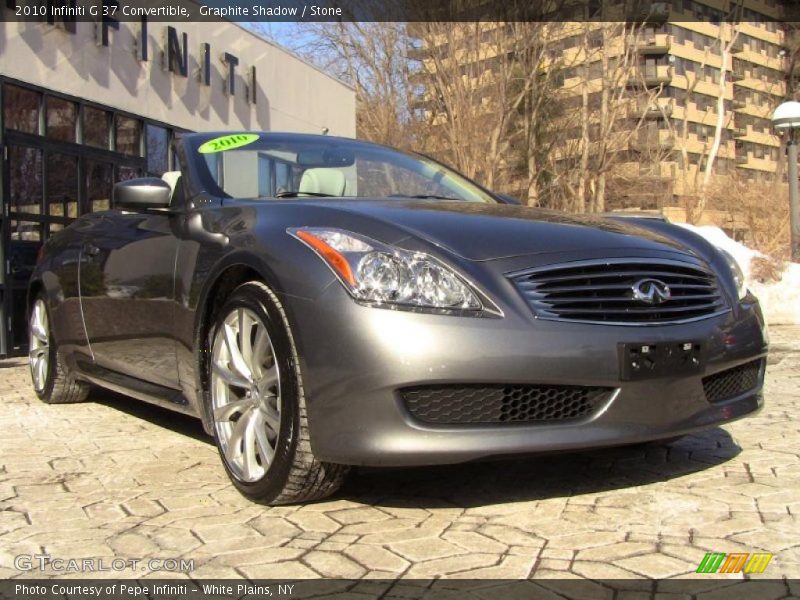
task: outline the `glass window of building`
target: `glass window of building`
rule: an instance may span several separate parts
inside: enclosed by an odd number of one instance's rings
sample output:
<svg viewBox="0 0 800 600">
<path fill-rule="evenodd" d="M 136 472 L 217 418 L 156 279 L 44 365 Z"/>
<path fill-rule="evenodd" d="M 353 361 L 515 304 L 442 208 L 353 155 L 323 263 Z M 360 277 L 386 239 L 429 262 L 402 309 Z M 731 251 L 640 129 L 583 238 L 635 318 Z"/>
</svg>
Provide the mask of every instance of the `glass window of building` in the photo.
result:
<svg viewBox="0 0 800 600">
<path fill-rule="evenodd" d="M 78 157 L 52 152 L 48 154 L 45 167 L 46 194 L 47 214 L 51 216 L 74 218 L 78 217 Z"/>
<path fill-rule="evenodd" d="M 5 85 L 3 89 L 3 98 L 4 122 L 6 128 L 33 134 L 39 134 L 39 118 L 41 102 L 41 93 L 11 85 Z"/>
<path fill-rule="evenodd" d="M 116 182 L 125 181 L 136 178 L 141 176 L 139 169 L 127 166 L 119 166 L 117 169 Z"/>
<path fill-rule="evenodd" d="M 112 173 L 113 169 L 111 163 L 106 163 L 94 161 L 86 161 L 86 168 L 87 194 L 87 211 L 93 212 L 109 210 L 111 206 L 112 180 Z"/>
<path fill-rule="evenodd" d="M 115 125 L 116 150 L 120 153 L 137 156 L 141 156 L 141 123 L 136 119 L 121 116 L 117 114 Z"/>
<path fill-rule="evenodd" d="M 155 176 L 160 176 L 165 172 L 169 170 L 169 134 L 168 129 L 154 125 L 146 124 L 147 164 L 147 169 L 149 173 Z"/>
<path fill-rule="evenodd" d="M 49 97 L 46 100 L 46 137 L 56 140 L 68 142 L 76 142 L 77 104 L 59 98 Z"/>
<path fill-rule="evenodd" d="M 83 110 L 83 143 L 90 146 L 107 149 L 109 148 L 110 136 L 110 122 L 111 118 L 110 113 L 101 109 L 85 106 Z"/>
<path fill-rule="evenodd" d="M 126 165 L 117 165 L 115 169 L 115 174 L 112 179 L 112 188 L 114 183 L 125 181 L 143 176 L 142 171 L 138 168 Z M 114 208 L 113 201 L 113 197 L 111 197 L 111 208 Z"/>
<path fill-rule="evenodd" d="M 9 151 L 10 179 L 9 177 L 10 207 L 11 212 L 34 214 L 40 214 L 43 188 L 42 181 L 42 153 L 40 149 L 18 146 L 10 146 Z"/>
<path fill-rule="evenodd" d="M 37 222 L 12 219 L 10 223 L 10 234 L 11 240 L 20 241 L 41 241 L 41 224 Z"/>
</svg>

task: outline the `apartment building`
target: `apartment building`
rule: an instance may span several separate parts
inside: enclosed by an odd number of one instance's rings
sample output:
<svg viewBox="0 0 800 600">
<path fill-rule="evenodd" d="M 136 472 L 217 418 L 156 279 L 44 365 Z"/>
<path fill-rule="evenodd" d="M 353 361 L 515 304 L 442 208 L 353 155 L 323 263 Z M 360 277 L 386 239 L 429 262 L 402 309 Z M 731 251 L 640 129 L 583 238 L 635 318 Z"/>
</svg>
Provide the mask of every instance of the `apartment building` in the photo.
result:
<svg viewBox="0 0 800 600">
<path fill-rule="evenodd" d="M 562 23 L 558 42 L 550 43 L 549 54 L 560 59 L 558 75 L 563 111 L 578 111 L 584 101 L 582 94 L 588 90 L 588 110 L 600 110 L 604 73 L 599 47 L 605 48 L 612 61 L 626 52 L 633 71 L 625 80 L 628 91 L 611 96 L 630 105 L 619 126 L 637 129 L 619 149 L 617 172 L 625 174 L 630 185 L 618 187 L 607 197 L 605 209 L 656 209 L 680 218 L 687 198 L 697 193 L 697 182 L 702 178 L 710 155 L 714 155 L 713 170 L 714 175 L 734 175 L 743 181 L 766 182 L 785 177 L 780 139 L 772 131 L 770 117 L 775 107 L 795 90 L 790 89 L 791 44 L 781 20 L 782 3 L 776 0 L 675 0 L 664 2 L 655 1 L 638 3 L 639 14 L 625 16 L 631 20 L 630 25 L 609 28 L 607 23 L 594 23 L 596 30 L 587 35 L 584 23 Z M 568 163 L 571 141 L 581 134 L 578 124 L 574 120 L 559 133 L 562 139 L 556 151 Z M 423 78 L 419 79 L 417 106 L 430 111 L 430 93 Z M 723 225 L 734 216 L 709 212 L 706 217 Z M 718 123 L 721 129 L 718 150 L 712 151 Z M 426 47 L 415 50 L 415 56 L 424 62 Z M 597 119 L 593 119 L 590 128 L 600 130 Z M 646 24 L 632 22 L 641 17 Z"/>
<path fill-rule="evenodd" d="M 787 96 L 788 52 L 784 29 L 778 21 L 778 6 L 773 2 L 751 3 L 763 12 L 750 8 L 743 9 L 741 22 L 726 24 L 722 10 L 683 0 L 676 0 L 669 21 L 647 28 L 638 42 L 639 59 L 648 87 L 657 91 L 656 105 L 645 106 L 645 118 L 651 119 L 647 129 L 659 131 L 658 141 L 673 151 L 664 154 L 656 171 L 644 161 L 640 162 L 641 176 L 656 176 L 663 184 L 661 197 L 651 198 L 650 209 L 680 204 L 681 196 L 694 193 L 692 182 L 696 181 L 696 170 L 705 170 L 722 110 L 720 145 L 715 157 L 714 173 L 731 174 L 752 182 L 767 182 L 783 175 L 781 142 L 772 129 L 770 117 L 773 110 Z M 625 207 L 636 207 L 643 199 L 634 197 L 617 199 Z M 680 20 L 681 14 L 692 16 L 702 13 L 708 20 Z M 728 56 L 723 67 L 723 53 Z"/>
</svg>

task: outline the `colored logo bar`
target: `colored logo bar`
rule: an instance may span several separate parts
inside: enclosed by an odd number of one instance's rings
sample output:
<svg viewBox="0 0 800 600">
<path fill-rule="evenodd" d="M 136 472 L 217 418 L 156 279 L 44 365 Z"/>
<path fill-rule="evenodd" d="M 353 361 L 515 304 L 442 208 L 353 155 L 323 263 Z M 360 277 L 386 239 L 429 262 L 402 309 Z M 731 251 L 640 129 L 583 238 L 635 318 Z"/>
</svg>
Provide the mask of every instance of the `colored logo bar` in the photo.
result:
<svg viewBox="0 0 800 600">
<path fill-rule="evenodd" d="M 738 573 L 743 572 L 747 574 L 754 573 L 763 573 L 774 555 L 771 553 L 721 553 L 709 552 L 704 556 L 695 572 L 708 574 L 717 573 Z"/>
</svg>

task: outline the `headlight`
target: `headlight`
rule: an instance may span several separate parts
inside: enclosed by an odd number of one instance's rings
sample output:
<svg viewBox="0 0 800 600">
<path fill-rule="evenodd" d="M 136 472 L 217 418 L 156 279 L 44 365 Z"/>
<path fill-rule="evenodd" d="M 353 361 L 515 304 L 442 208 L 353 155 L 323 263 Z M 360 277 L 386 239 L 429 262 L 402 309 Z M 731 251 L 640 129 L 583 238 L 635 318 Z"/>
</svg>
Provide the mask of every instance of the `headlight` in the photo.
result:
<svg viewBox="0 0 800 600">
<path fill-rule="evenodd" d="M 451 269 L 427 254 L 398 249 L 354 233 L 336 229 L 316 228 L 290 228 L 286 232 L 302 241 L 319 255 L 334 272 L 351 295 L 361 301 L 378 304 L 389 304 L 401 307 L 414 307 L 468 311 L 479 311 L 484 307 L 473 289 Z"/>
<path fill-rule="evenodd" d="M 737 261 L 730 253 L 723 249 L 718 247 L 719 251 L 726 260 L 731 271 L 736 286 L 738 299 L 740 300 L 744 298 L 748 292 L 744 273 Z"/>
</svg>

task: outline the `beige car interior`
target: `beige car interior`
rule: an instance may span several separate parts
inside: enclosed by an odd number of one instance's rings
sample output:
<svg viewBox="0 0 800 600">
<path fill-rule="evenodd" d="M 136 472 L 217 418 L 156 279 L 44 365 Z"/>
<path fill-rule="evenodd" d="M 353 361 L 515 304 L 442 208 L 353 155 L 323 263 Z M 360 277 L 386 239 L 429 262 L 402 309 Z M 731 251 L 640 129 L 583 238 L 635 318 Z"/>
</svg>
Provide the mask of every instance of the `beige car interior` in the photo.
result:
<svg viewBox="0 0 800 600">
<path fill-rule="evenodd" d="M 323 194 L 331 196 L 340 197 L 344 195 L 346 184 L 346 178 L 343 172 L 337 169 L 327 168 L 312 168 L 306 170 L 302 175 L 298 191 L 301 194 L 305 193 L 316 194 Z"/>
</svg>

